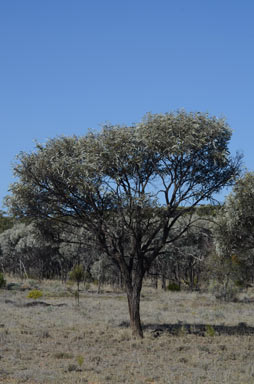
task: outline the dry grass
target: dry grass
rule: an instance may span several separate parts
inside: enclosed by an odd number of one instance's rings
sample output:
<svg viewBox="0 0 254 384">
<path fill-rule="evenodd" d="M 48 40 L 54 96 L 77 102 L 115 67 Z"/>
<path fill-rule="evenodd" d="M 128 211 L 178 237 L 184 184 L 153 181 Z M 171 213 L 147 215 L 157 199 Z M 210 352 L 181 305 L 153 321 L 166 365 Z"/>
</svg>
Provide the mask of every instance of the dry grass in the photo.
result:
<svg viewBox="0 0 254 384">
<path fill-rule="evenodd" d="M 119 383 L 153 384 L 169 383 L 178 384 L 225 383 L 250 384 L 254 382 L 254 303 L 220 303 L 210 295 L 195 293 L 167 293 L 147 287 L 143 289 L 141 308 L 145 331 L 143 340 L 132 340 L 128 326 L 127 302 L 123 293 L 107 292 L 99 295 L 91 290 L 81 292 L 80 307 L 76 304 L 70 289 L 57 282 L 45 282 L 37 285 L 45 295 L 38 300 L 51 304 L 50 306 L 37 305 L 29 307 L 24 306 L 32 300 L 27 298 L 28 291 L 0 291 L 0 383 L 25 383 L 29 384 L 46 383 L 97 383 Z M 246 325 L 236 326 L 243 321 Z"/>
</svg>

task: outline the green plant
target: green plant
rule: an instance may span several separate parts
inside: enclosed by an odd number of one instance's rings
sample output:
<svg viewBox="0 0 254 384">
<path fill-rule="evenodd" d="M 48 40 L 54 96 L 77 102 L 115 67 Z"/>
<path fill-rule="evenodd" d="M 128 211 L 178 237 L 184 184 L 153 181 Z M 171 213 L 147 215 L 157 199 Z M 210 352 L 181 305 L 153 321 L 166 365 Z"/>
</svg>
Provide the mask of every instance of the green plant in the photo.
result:
<svg viewBox="0 0 254 384">
<path fill-rule="evenodd" d="M 176 283 L 174 282 L 170 282 L 167 287 L 167 290 L 177 292 L 181 290 L 180 286 Z"/>
<path fill-rule="evenodd" d="M 4 288 L 6 285 L 6 279 L 5 281 L 3 273 L 0 273 L 0 288 Z"/>
<path fill-rule="evenodd" d="M 214 337 L 215 336 L 215 332 L 214 328 L 210 325 L 206 325 L 206 336 Z"/>
<path fill-rule="evenodd" d="M 33 299 L 38 299 L 42 297 L 43 295 L 42 291 L 35 289 L 33 290 L 32 290 L 29 292 L 27 297 Z"/>
<path fill-rule="evenodd" d="M 140 315 L 140 299 L 143 280 L 151 266 L 160 255 L 168 243 L 179 241 L 191 227 L 197 224 L 197 217 L 191 213 L 200 202 L 208 200 L 224 186 L 231 186 L 241 167 L 240 157 L 232 158 L 228 149 L 231 131 L 225 121 L 201 112 L 189 113 L 181 111 L 162 114 L 147 114 L 139 124 L 117 125 L 105 124 L 100 132 L 91 132 L 79 137 L 62 137 L 50 139 L 44 144 L 37 143 L 35 149 L 31 152 L 21 151 L 13 168 L 17 181 L 11 185 L 7 203 L 11 215 L 40 218 L 50 228 L 57 222 L 74 228 L 83 227 L 85 231 L 82 237 L 98 255 L 101 262 L 106 258 L 121 271 L 127 294 L 130 323 L 134 337 L 143 337 Z"/>
<path fill-rule="evenodd" d="M 75 294 L 75 299 L 76 297 L 79 305 L 79 289 L 80 281 L 81 283 L 84 279 L 84 275 L 85 275 L 83 266 L 81 265 L 76 265 L 70 273 L 69 278 L 70 276 L 70 280 L 72 280 L 76 282 L 77 284 L 77 292 Z"/>
<path fill-rule="evenodd" d="M 83 266 L 79 264 L 80 265 L 76 265 L 70 273 L 69 278 L 70 276 L 70 280 L 72 280 L 78 283 L 82 282 L 84 279 L 85 274 L 84 271 Z"/>
<path fill-rule="evenodd" d="M 84 361 L 84 357 L 82 356 L 77 356 L 77 358 L 76 359 L 79 366 L 80 367 L 83 365 Z"/>
</svg>

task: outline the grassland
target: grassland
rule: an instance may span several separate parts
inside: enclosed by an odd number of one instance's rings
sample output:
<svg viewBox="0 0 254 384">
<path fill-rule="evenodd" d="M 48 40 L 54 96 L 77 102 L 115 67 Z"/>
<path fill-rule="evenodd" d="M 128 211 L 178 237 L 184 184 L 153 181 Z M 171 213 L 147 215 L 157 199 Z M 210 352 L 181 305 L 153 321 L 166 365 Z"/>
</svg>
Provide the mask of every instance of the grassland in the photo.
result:
<svg viewBox="0 0 254 384">
<path fill-rule="evenodd" d="M 254 383 L 254 304 L 251 299 L 254 292 L 243 293 L 238 302 L 224 303 L 205 293 L 165 292 L 145 286 L 142 292 L 141 310 L 144 327 L 144 340 L 132 340 L 128 325 L 128 315 L 126 298 L 123 292 L 114 292 L 108 288 L 101 294 L 97 294 L 95 287 L 81 291 L 79 307 L 77 304 L 71 289 L 59 282 L 47 282 L 36 283 L 43 293 L 37 305 L 27 297 L 29 290 L 33 288 L 34 282 L 26 282 L 22 285 L 27 290 L 0 290 L 0 383 L 25 383 L 29 384 L 48 383 L 88 383 L 92 384 L 113 383 L 160 384 L 164 383 L 177 384 L 225 383 L 250 384 Z M 244 296 L 251 300 L 244 300 Z"/>
</svg>

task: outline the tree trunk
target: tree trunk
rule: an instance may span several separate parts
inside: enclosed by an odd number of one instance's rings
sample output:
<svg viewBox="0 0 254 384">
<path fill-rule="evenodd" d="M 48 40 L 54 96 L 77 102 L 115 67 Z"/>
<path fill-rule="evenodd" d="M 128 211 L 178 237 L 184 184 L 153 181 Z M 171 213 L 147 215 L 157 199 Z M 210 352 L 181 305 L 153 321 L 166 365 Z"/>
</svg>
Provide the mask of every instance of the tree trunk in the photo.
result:
<svg viewBox="0 0 254 384">
<path fill-rule="evenodd" d="M 153 288 L 158 289 L 158 276 L 157 275 L 153 277 L 152 282 Z"/>
<path fill-rule="evenodd" d="M 139 338 L 143 338 L 143 334 L 140 317 L 140 296 L 142 287 L 142 283 L 143 277 L 138 276 L 135 276 L 134 279 L 133 284 L 127 284 L 126 288 L 127 290 L 127 295 L 129 312 L 130 320 L 130 326 L 132 331 L 132 335 L 135 337 Z"/>
<path fill-rule="evenodd" d="M 163 273 L 161 278 L 162 280 L 162 288 L 165 292 L 166 290 L 166 279 Z"/>
</svg>

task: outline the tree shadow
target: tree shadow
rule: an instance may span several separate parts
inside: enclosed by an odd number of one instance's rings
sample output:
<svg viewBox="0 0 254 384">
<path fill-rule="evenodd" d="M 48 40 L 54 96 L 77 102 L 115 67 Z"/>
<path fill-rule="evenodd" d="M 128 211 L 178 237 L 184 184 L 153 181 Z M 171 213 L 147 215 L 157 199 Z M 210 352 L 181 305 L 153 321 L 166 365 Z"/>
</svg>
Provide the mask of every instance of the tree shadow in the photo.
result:
<svg viewBox="0 0 254 384">
<path fill-rule="evenodd" d="M 166 333 L 177 336 L 191 335 L 202 336 L 215 336 L 226 335 L 231 336 L 238 335 L 236 336 L 249 335 L 254 335 L 254 327 L 250 326 L 243 322 L 242 322 L 237 325 L 232 326 L 221 324 L 223 325 L 205 324 L 195 323 L 193 324 L 180 322 L 173 324 L 147 324 L 143 325 L 143 331 L 147 330 L 151 332 L 154 337 L 158 337 Z M 129 322 L 124 321 L 118 325 L 121 327 L 129 327 Z"/>
</svg>

